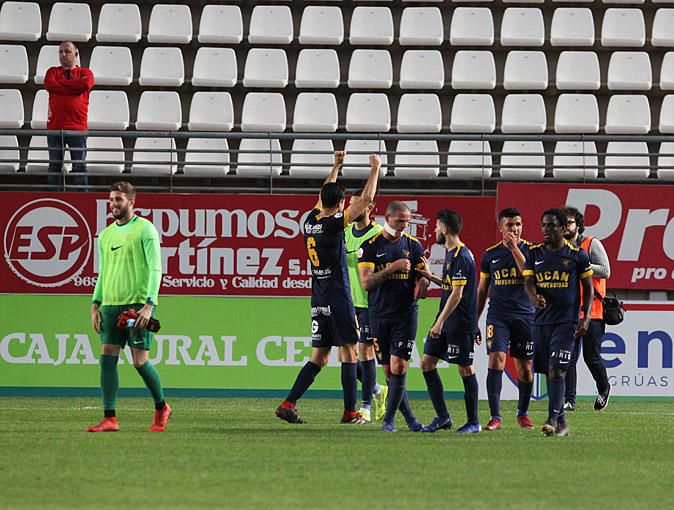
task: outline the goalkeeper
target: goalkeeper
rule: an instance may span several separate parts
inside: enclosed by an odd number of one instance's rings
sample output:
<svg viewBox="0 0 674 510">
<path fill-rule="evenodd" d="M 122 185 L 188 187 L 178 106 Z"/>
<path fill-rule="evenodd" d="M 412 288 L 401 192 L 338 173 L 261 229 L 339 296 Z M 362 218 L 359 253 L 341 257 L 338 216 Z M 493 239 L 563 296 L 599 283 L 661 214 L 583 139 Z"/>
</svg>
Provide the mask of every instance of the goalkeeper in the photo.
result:
<svg viewBox="0 0 674 510">
<path fill-rule="evenodd" d="M 117 365 L 121 349 L 128 345 L 131 351 L 134 365 L 155 401 L 155 413 L 153 422 L 149 430 L 154 433 L 164 431 L 172 410 L 165 401 L 159 374 L 149 360 L 149 352 L 152 340 L 152 333 L 145 329 L 157 303 L 158 292 L 162 276 L 159 234 L 151 222 L 134 214 L 133 210 L 136 194 L 134 186 L 127 182 L 117 182 L 110 188 L 109 205 L 114 221 L 101 232 L 98 242 L 99 274 L 95 287 L 91 311 L 92 325 L 101 336 L 102 352 L 100 359 L 100 377 L 104 414 L 104 419 L 97 425 L 88 428 L 88 432 L 109 432 L 119 430 L 116 414 L 116 399 L 119 385 Z M 118 315 L 131 308 L 139 312 L 134 327 L 121 329 L 117 327 Z"/>
</svg>

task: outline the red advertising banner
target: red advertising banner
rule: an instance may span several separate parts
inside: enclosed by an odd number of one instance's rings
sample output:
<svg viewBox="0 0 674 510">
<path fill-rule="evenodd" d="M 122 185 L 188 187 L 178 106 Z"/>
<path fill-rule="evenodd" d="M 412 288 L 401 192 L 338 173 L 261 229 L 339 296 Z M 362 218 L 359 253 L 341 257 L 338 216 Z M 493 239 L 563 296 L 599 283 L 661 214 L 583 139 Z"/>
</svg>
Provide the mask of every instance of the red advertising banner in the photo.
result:
<svg viewBox="0 0 674 510">
<path fill-rule="evenodd" d="M 153 222 L 161 237 L 163 277 L 160 294 L 259 296 L 310 296 L 311 278 L 301 228 L 305 215 L 316 204 L 316 195 L 214 195 L 138 194 L 135 212 Z M 98 269 L 96 245 L 99 233 L 113 220 L 109 212 L 107 195 L 94 193 L 3 193 L 0 222 L 3 227 L 3 259 L 0 263 L 0 293 L 17 293 L 87 294 L 93 291 Z M 495 197 L 409 197 L 379 197 L 374 213 L 376 222 L 383 223 L 383 210 L 392 199 L 405 200 L 412 212 L 410 231 L 430 252 L 431 263 L 440 270 L 444 254 L 442 248 L 434 245 L 435 212 L 444 206 L 456 210 L 464 217 L 465 227 L 461 237 L 478 259 L 481 252 L 496 241 Z"/>
<path fill-rule="evenodd" d="M 498 183 L 498 207 L 516 207 L 522 212 L 526 238 L 532 241 L 540 239 L 540 216 L 546 208 L 568 205 L 578 208 L 585 216 L 585 235 L 591 235 L 601 239 L 611 262 L 611 276 L 608 282 L 608 288 L 674 289 L 674 187 L 649 185 L 549 184 Z"/>
</svg>

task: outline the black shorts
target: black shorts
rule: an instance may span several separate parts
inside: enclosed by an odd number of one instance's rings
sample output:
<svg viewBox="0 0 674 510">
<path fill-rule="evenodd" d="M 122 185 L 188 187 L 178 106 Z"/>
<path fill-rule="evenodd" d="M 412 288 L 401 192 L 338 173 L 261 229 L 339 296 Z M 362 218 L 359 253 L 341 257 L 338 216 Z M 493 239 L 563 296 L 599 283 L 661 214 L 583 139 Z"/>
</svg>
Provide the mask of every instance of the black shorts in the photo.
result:
<svg viewBox="0 0 674 510">
<path fill-rule="evenodd" d="M 373 345 L 373 338 L 371 332 L 369 313 L 367 308 L 356 307 L 355 309 L 357 318 L 360 335 L 359 338 L 359 342 L 368 345 Z"/>
<path fill-rule="evenodd" d="M 534 350 L 533 333 L 533 317 L 521 316 L 505 317 L 495 314 L 488 314 L 487 319 L 486 344 L 488 353 L 497 352 L 507 353 L 509 349 L 511 357 L 523 360 L 529 360 L 533 359 Z"/>
<path fill-rule="evenodd" d="M 390 364 L 390 356 L 394 355 L 407 361 L 411 358 L 412 350 L 414 346 L 416 335 L 418 317 L 416 311 L 403 317 L 388 318 L 390 317 L 377 317 L 370 314 L 370 323 L 373 339 L 373 343 L 377 359 L 379 364 L 386 365 Z"/>
<path fill-rule="evenodd" d="M 564 322 L 562 323 L 536 325 L 534 328 L 534 362 L 533 364 L 535 373 L 547 374 L 550 368 L 558 368 L 565 370 L 568 368 L 575 342 L 574 334 L 576 323 L 572 322 Z"/>
<path fill-rule="evenodd" d="M 442 330 L 441 335 L 437 338 L 433 338 L 428 334 L 424 347 L 424 354 L 447 361 L 449 363 L 457 364 L 463 366 L 468 366 L 473 364 L 474 354 L 474 344 L 477 332 L 457 327 L 447 330 Z"/>
<path fill-rule="evenodd" d="M 356 318 L 355 309 L 350 299 L 332 299 L 330 300 L 312 300 L 311 311 L 311 319 L 312 347 L 322 347 L 341 346 L 350 344 L 354 344 L 358 342 L 358 330 L 356 322 Z"/>
</svg>

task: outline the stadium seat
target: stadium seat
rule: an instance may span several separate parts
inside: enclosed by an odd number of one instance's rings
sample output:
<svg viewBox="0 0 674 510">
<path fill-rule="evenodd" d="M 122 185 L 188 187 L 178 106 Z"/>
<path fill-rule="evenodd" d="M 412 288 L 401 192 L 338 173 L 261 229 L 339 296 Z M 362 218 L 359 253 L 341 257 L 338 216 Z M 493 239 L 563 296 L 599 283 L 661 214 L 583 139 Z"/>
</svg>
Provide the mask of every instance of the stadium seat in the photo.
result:
<svg viewBox="0 0 674 510">
<path fill-rule="evenodd" d="M 176 150 L 175 140 L 171 138 L 147 137 L 140 137 L 136 139 L 133 155 L 131 170 L 131 174 L 152 175 L 163 175 L 167 176 L 176 173 L 178 156 Z"/>
<path fill-rule="evenodd" d="M 486 141 L 458 140 L 451 140 L 449 147 L 449 152 L 447 160 L 447 176 L 452 179 L 464 179 L 487 178 L 491 177 L 492 171 L 492 160 L 490 144 Z"/>
<path fill-rule="evenodd" d="M 115 174 L 124 172 L 125 160 L 125 156 L 123 143 L 121 137 L 101 137 L 91 136 L 87 138 L 87 172 L 98 174 Z"/>
<path fill-rule="evenodd" d="M 601 42 L 602 46 L 611 46 L 642 47 L 645 43 L 645 23 L 642 10 L 638 8 L 610 8 L 605 11 L 602 26 Z"/>
<path fill-rule="evenodd" d="M 287 86 L 288 82 L 288 63 L 285 51 L 281 49 L 254 48 L 249 50 L 247 56 L 245 64 L 243 86 L 248 87 L 283 88 Z"/>
<path fill-rule="evenodd" d="M 509 94 L 505 99 L 503 106 L 501 131 L 504 133 L 543 133 L 546 129 L 546 117 L 545 104 L 542 96 L 538 94 Z"/>
<path fill-rule="evenodd" d="M 338 111 L 336 97 L 330 93 L 300 93 L 297 97 L 295 104 L 293 125 L 292 127 L 294 132 L 335 132 L 338 127 Z"/>
<path fill-rule="evenodd" d="M 346 132 L 386 132 L 390 130 L 391 120 L 391 116 L 389 103 L 387 95 L 382 93 L 369 94 L 365 93 L 355 93 L 350 95 L 347 107 L 346 118 Z"/>
<path fill-rule="evenodd" d="M 504 74 L 503 85 L 506 90 L 542 90 L 547 89 L 548 83 L 548 68 L 545 53 L 541 51 L 510 51 L 506 58 Z"/>
<path fill-rule="evenodd" d="M 320 178 L 324 179 L 328 174 L 333 165 L 334 159 L 334 148 L 331 140 L 323 139 L 298 139 L 293 141 L 290 163 L 289 175 L 292 177 L 303 178 Z M 311 154 L 303 154 L 298 152 L 303 151 L 307 152 L 312 151 L 317 153 Z"/>
<path fill-rule="evenodd" d="M 241 131 L 253 132 L 257 131 L 264 132 L 283 132 L 286 127 L 286 111 L 285 102 L 282 94 L 278 93 L 271 93 L 249 92 L 245 97 L 242 110 L 241 125 Z"/>
<path fill-rule="evenodd" d="M 556 75 L 556 88 L 560 90 L 598 90 L 601 84 L 599 59 L 595 52 L 585 51 L 565 51 L 560 53 L 557 64 Z"/>
<path fill-rule="evenodd" d="M 183 174 L 190 175 L 209 177 L 218 177 L 226 175 L 229 171 L 229 167 L 230 159 L 228 141 L 224 138 L 189 138 L 187 145 L 187 150 L 185 154 L 185 163 L 183 167 Z M 220 152 L 198 152 L 200 151 L 222 151 Z"/>
<path fill-rule="evenodd" d="M 189 44 L 192 39 L 192 18 L 190 9 L 188 5 L 162 4 L 157 4 L 153 6 L 150 16 L 147 41 L 151 43 L 184 44 Z"/>
<path fill-rule="evenodd" d="M 244 177 L 268 177 L 272 175 L 280 176 L 282 164 L 282 157 L 280 153 L 281 148 L 278 139 L 242 139 L 239 146 L 238 163 L 236 170 L 237 175 Z M 242 151 L 256 151 L 254 152 L 240 152 Z"/>
<path fill-rule="evenodd" d="M 0 83 L 7 84 L 23 84 L 27 82 L 29 74 L 28 67 L 28 58 L 26 48 L 21 45 L 8 45 L 2 44 L 0 47 L 0 68 L 2 71 L 0 74 Z"/>
<path fill-rule="evenodd" d="M 231 131 L 234 126 L 234 112 L 232 99 L 229 92 L 195 92 L 192 98 L 189 115 L 188 130 L 193 131 Z"/>
<path fill-rule="evenodd" d="M 480 7 L 458 7 L 453 10 L 450 28 L 450 45 L 453 46 L 467 45 L 472 46 L 491 46 L 494 42 L 494 28 L 492 14 L 490 8 Z"/>
<path fill-rule="evenodd" d="M 84 42 L 90 40 L 92 35 L 92 20 L 90 8 L 88 3 L 75 3 L 57 2 L 52 5 L 50 13 L 48 28 L 46 35 L 46 39 L 50 41 L 64 41 Z"/>
<path fill-rule="evenodd" d="M 441 45 L 444 39 L 444 33 L 442 16 L 439 8 L 435 7 L 407 7 L 403 9 L 400 24 L 399 44 L 402 46 L 414 45 L 435 46 Z"/>
<path fill-rule="evenodd" d="M 650 59 L 648 53 L 644 52 L 629 52 L 617 51 L 611 54 L 608 70 L 608 75 L 607 86 L 609 90 L 650 90 L 652 85 L 652 73 Z"/>
<path fill-rule="evenodd" d="M 444 84 L 444 66 L 441 52 L 437 50 L 408 50 L 403 53 L 400 71 L 400 78 L 399 85 L 401 89 L 426 89 L 437 90 L 443 88 Z"/>
<path fill-rule="evenodd" d="M 545 32 L 542 11 L 537 8 L 518 8 L 513 7 L 505 9 L 502 21 L 500 37 L 501 46 L 542 46 L 545 39 Z"/>
<path fill-rule="evenodd" d="M 674 90 L 674 52 L 667 52 L 664 56 L 661 67 L 660 74 L 660 90 Z"/>
<path fill-rule="evenodd" d="M 200 47 L 197 51 L 195 58 L 191 82 L 193 86 L 218 87 L 234 87 L 237 82 L 237 77 L 238 71 L 236 54 L 232 48 L 224 48 Z"/>
<path fill-rule="evenodd" d="M 299 39 L 300 44 L 315 44 L 338 45 L 342 44 L 344 37 L 344 25 L 341 8 L 337 6 L 308 6 L 304 8 L 300 24 Z"/>
<path fill-rule="evenodd" d="M 29 143 L 29 148 L 27 156 L 28 161 L 25 166 L 25 171 L 29 173 L 36 172 L 47 172 L 49 159 L 47 137 L 45 136 L 32 136 Z M 67 148 L 64 153 L 64 163 L 63 167 L 66 172 L 70 171 L 72 166 L 69 160 L 71 159 L 70 152 Z"/>
<path fill-rule="evenodd" d="M 657 164 L 658 165 L 657 174 L 658 179 L 667 180 L 674 180 L 674 142 L 661 142 Z M 2 142 L 0 136 L 0 145 Z"/>
<path fill-rule="evenodd" d="M 241 42 L 243 38 L 243 25 L 241 9 L 238 5 L 205 5 L 202 11 L 199 28 L 198 41 L 201 44 L 237 44 Z"/>
<path fill-rule="evenodd" d="M 128 47 L 116 46 L 95 46 L 91 55 L 89 67 L 94 75 L 95 85 L 129 86 L 133 81 L 133 65 L 131 52 Z"/>
<path fill-rule="evenodd" d="M 619 180 L 647 179 L 650 174 L 650 159 L 646 142 L 634 142 L 612 141 L 607 144 L 604 175 L 606 179 Z"/>
<path fill-rule="evenodd" d="M 47 91 L 43 89 L 37 91 L 34 97 L 30 127 L 33 129 L 46 129 L 47 124 L 49 95 Z"/>
<path fill-rule="evenodd" d="M 136 129 L 141 130 L 167 130 L 176 131 L 180 129 L 182 122 L 182 111 L 180 98 L 177 92 L 169 91 L 164 92 L 152 91 L 146 91 L 141 94 L 138 106 L 137 117 L 135 125 Z"/>
<path fill-rule="evenodd" d="M 561 94 L 558 98 L 555 111 L 554 129 L 557 134 L 586 134 L 597 133 L 599 129 L 599 110 L 596 96 L 592 94 Z"/>
<path fill-rule="evenodd" d="M 40 7 L 37 2 L 28 2 L 4 1 L 0 8 L 0 40 L 21 41 L 36 41 L 41 37 L 42 29 L 42 23 Z"/>
<path fill-rule="evenodd" d="M 59 45 L 45 45 L 40 48 L 38 56 L 34 81 L 35 83 L 40 85 L 44 83 L 44 78 L 47 71 L 50 67 L 60 66 L 58 54 L 59 49 Z M 79 55 L 76 64 L 81 66 Z"/>
<path fill-rule="evenodd" d="M 403 94 L 400 99 L 396 126 L 399 133 L 425 133 L 440 132 L 442 125 L 442 115 L 440 101 L 438 95 L 434 94 Z"/>
<path fill-rule="evenodd" d="M 450 131 L 454 133 L 490 133 L 494 131 L 496 114 L 492 95 L 488 94 L 456 94 L 451 111 Z"/>
<path fill-rule="evenodd" d="M 387 158 L 386 151 L 386 143 L 382 140 L 347 140 L 345 143 L 345 149 L 346 154 L 342 168 L 342 176 L 346 178 L 366 179 L 370 171 L 369 155 L 375 153 L 380 154 L 381 162 L 380 177 L 383 177 L 386 173 Z"/>
<path fill-rule="evenodd" d="M 659 130 L 661 134 L 674 134 L 674 95 L 668 95 L 664 97 L 661 105 L 659 123 Z"/>
<path fill-rule="evenodd" d="M 563 180 L 577 180 L 596 179 L 598 175 L 598 159 L 596 153 L 595 142 L 565 141 L 558 141 L 555 146 L 553 160 L 553 178 Z"/>
<path fill-rule="evenodd" d="M 440 158 L 439 156 L 437 142 L 433 140 L 400 140 L 397 144 L 395 160 L 394 174 L 396 178 L 421 180 L 419 179 L 429 179 L 439 176 L 439 170 Z M 402 154 L 405 152 L 431 152 L 435 154 Z"/>
<path fill-rule="evenodd" d="M 553 13 L 550 36 L 550 44 L 553 46 L 593 46 L 595 37 L 594 23 L 592 12 L 589 8 L 556 8 Z"/>
<path fill-rule="evenodd" d="M 466 89 L 470 90 L 477 89 L 494 89 L 496 85 L 496 69 L 493 54 L 489 51 L 476 51 L 460 50 L 455 53 L 452 69 L 451 85 L 453 89 Z"/>
<path fill-rule="evenodd" d="M 129 126 L 129 105 L 126 93 L 122 91 L 100 90 L 94 90 L 90 93 L 89 104 L 88 125 L 89 129 L 126 130 Z"/>
<path fill-rule="evenodd" d="M 249 28 L 248 42 L 252 44 L 289 44 L 293 39 L 293 22 L 290 7 L 283 5 L 256 5 L 252 11 Z"/>
<path fill-rule="evenodd" d="M 185 75 L 183 58 L 181 48 L 173 47 L 146 47 L 143 52 L 140 69 L 139 84 L 142 86 L 153 86 L 178 87 L 183 84 Z"/>
<path fill-rule="evenodd" d="M 304 49 L 299 52 L 296 69 L 295 80 L 295 86 L 298 88 L 337 88 L 340 83 L 340 68 L 338 56 L 336 51 L 331 49 Z"/>
<path fill-rule="evenodd" d="M 349 42 L 353 45 L 392 45 L 394 36 L 393 18 L 389 7 L 360 6 L 354 8 L 352 12 L 349 36 Z"/>
<path fill-rule="evenodd" d="M 674 33 L 671 27 L 674 26 L 674 8 L 661 8 L 656 11 L 653 21 L 651 43 L 655 47 L 674 47 Z"/>
<path fill-rule="evenodd" d="M 20 163 L 19 165 L 20 156 L 18 146 L 18 140 L 16 136 L 4 135 L 0 135 L 0 173 L 15 172 L 19 171 Z M 9 161 L 2 161 L 4 160 L 11 160 Z"/>
<path fill-rule="evenodd" d="M 505 141 L 503 144 L 500 168 L 500 176 L 502 179 L 525 180 L 539 180 L 544 178 L 545 174 L 545 161 L 544 150 L 542 142 L 536 141 Z"/>
<path fill-rule="evenodd" d="M 606 119 L 605 130 L 606 134 L 640 134 L 644 135 L 649 133 L 651 126 L 651 121 L 650 108 L 648 98 L 644 95 L 614 95 L 609 100 Z"/>
<path fill-rule="evenodd" d="M 99 42 L 132 43 L 136 43 L 140 41 L 142 33 L 142 27 L 140 11 L 137 4 L 116 4 L 106 3 L 101 8 L 98 20 L 98 28 L 95 39 Z"/>
<path fill-rule="evenodd" d="M 392 87 L 393 75 L 392 63 L 390 53 L 386 50 L 369 50 L 359 49 L 352 52 L 349 68 L 348 83 L 348 88 L 368 88 L 387 89 Z"/>
</svg>

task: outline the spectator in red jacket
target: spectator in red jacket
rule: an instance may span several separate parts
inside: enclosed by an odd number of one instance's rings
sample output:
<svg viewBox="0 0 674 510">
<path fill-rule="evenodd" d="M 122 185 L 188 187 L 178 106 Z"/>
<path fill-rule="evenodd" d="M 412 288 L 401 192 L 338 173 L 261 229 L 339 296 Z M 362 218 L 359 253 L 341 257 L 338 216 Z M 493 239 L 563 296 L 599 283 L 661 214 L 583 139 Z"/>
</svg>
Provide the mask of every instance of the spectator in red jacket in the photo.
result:
<svg viewBox="0 0 674 510">
<path fill-rule="evenodd" d="M 76 65 L 79 53 L 77 48 L 73 42 L 66 41 L 59 44 L 59 56 L 60 66 L 49 68 L 45 75 L 44 86 L 49 93 L 49 104 L 47 124 L 47 130 L 63 130 L 88 131 L 88 115 L 89 95 L 94 83 L 93 73 L 87 68 L 83 68 Z M 72 162 L 73 172 L 86 173 L 86 136 L 62 136 L 57 134 L 47 136 L 49 153 L 49 172 L 62 174 L 64 148 L 69 147 Z M 61 176 L 49 176 L 49 183 L 52 189 L 58 189 L 61 181 Z M 86 186 L 87 182 L 87 176 L 82 176 L 75 179 L 75 184 Z"/>
</svg>

